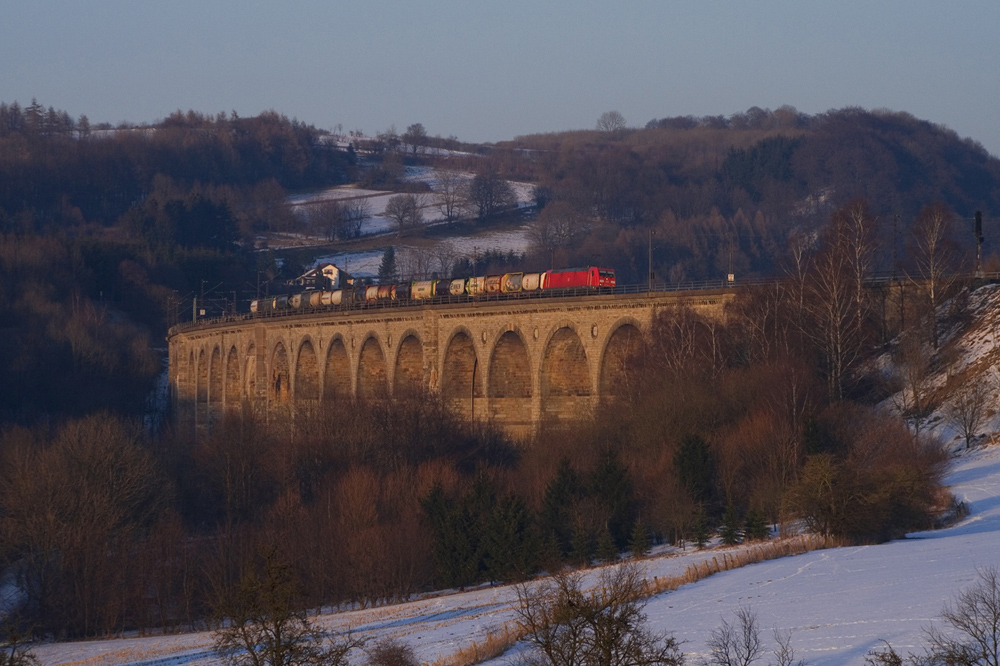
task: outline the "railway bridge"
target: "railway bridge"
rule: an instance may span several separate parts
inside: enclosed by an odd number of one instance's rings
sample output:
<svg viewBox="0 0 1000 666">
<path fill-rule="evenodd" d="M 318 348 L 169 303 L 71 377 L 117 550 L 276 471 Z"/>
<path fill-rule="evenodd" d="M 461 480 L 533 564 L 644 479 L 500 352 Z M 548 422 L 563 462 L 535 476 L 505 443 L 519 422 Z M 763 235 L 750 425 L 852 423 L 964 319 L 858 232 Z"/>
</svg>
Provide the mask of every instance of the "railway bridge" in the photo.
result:
<svg viewBox="0 0 1000 666">
<path fill-rule="evenodd" d="M 684 305 L 705 316 L 719 317 L 735 290 L 720 289 L 479 301 L 295 313 L 272 317 L 235 318 L 174 326 L 169 333 L 169 383 L 177 427 L 206 430 L 228 410 L 252 409 L 269 418 L 294 418 L 354 397 L 388 399 L 427 390 L 438 393 L 457 413 L 472 419 L 494 419 L 515 435 L 526 435 L 547 419 L 571 419 L 589 413 L 603 396 L 614 395 L 619 389 L 626 358 L 642 344 L 658 312 Z"/>
</svg>

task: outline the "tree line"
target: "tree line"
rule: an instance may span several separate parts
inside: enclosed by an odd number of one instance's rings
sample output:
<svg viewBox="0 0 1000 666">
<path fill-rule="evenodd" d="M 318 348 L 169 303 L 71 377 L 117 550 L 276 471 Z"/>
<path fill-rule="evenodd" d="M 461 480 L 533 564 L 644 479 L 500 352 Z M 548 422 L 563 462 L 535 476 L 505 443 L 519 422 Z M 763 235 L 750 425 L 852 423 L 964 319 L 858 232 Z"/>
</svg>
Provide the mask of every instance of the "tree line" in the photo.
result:
<svg viewBox="0 0 1000 666">
<path fill-rule="evenodd" d="M 215 116 L 177 111 L 155 125 L 94 130 L 84 116 L 75 121 L 65 111 L 45 110 L 35 101 L 24 110 L 16 103 L 0 105 L 0 229 L 19 232 L 56 231 L 86 224 L 111 226 L 133 206 L 143 201 L 153 190 L 156 176 L 164 176 L 187 188 L 195 185 L 230 188 L 241 196 L 243 205 L 260 197 L 254 190 L 263 185 L 284 190 L 315 188 L 346 181 L 353 171 L 352 154 L 335 148 L 314 128 L 271 111 L 249 118 L 223 114 Z"/>
</svg>

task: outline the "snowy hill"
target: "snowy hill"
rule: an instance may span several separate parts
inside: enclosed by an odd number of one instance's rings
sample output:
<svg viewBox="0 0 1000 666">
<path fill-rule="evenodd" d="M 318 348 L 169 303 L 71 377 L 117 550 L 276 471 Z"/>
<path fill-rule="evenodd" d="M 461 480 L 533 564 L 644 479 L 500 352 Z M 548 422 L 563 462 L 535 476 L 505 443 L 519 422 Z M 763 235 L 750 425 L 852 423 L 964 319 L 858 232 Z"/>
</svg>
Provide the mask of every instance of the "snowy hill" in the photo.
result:
<svg viewBox="0 0 1000 666">
<path fill-rule="evenodd" d="M 924 435 L 940 440 L 953 450 L 964 449 L 966 429 L 975 443 L 996 442 L 995 434 L 1000 432 L 1000 375 L 996 370 L 1000 357 L 1000 285 L 987 285 L 943 304 L 939 309 L 938 315 L 941 338 L 939 350 L 934 350 L 925 341 L 916 348 L 899 343 L 895 352 L 883 356 L 879 361 L 885 369 L 888 383 L 896 383 L 898 392 L 883 403 L 885 409 L 904 414 L 911 426 Z"/>
</svg>

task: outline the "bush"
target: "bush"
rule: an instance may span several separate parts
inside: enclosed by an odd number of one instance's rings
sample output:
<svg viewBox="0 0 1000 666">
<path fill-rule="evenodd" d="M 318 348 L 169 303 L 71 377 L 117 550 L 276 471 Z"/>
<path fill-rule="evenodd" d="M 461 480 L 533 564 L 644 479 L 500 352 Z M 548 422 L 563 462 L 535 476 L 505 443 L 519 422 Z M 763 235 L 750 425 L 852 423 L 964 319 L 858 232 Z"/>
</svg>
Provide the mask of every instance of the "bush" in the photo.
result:
<svg viewBox="0 0 1000 666">
<path fill-rule="evenodd" d="M 899 537 L 911 530 L 932 528 L 935 514 L 941 507 L 940 484 L 944 455 L 939 445 L 920 442 L 900 424 L 859 410 L 840 438 L 850 443 L 845 453 L 823 453 L 809 456 L 796 482 L 785 496 L 786 507 L 813 531 L 826 537 L 835 536 L 858 542 L 876 542 Z"/>
<path fill-rule="evenodd" d="M 395 639 L 389 638 L 380 641 L 367 651 L 366 666 L 420 666 L 420 662 L 417 658 L 412 647 Z"/>
<path fill-rule="evenodd" d="M 327 666 L 347 666 L 347 655 L 354 649 L 362 646 L 362 642 L 349 636 L 345 640 L 331 641 L 327 633 L 313 626 L 305 611 L 299 606 L 294 581 L 290 567 L 279 560 L 274 550 L 264 554 L 259 571 L 249 570 L 242 578 L 237 588 L 224 595 L 217 609 L 221 627 L 215 633 L 215 649 L 230 666 L 304 666 L 313 664 Z"/>
<path fill-rule="evenodd" d="M 653 633 L 647 628 L 642 597 L 645 586 L 641 568 L 632 561 L 604 570 L 595 589 L 584 591 L 580 574 L 564 571 L 535 586 L 519 586 L 517 590 L 519 605 L 516 610 L 517 622 L 533 649 L 527 661 L 536 666 L 562 666 L 566 664 L 585 666 L 681 666 L 684 660 L 678 643 L 671 635 Z"/>
</svg>

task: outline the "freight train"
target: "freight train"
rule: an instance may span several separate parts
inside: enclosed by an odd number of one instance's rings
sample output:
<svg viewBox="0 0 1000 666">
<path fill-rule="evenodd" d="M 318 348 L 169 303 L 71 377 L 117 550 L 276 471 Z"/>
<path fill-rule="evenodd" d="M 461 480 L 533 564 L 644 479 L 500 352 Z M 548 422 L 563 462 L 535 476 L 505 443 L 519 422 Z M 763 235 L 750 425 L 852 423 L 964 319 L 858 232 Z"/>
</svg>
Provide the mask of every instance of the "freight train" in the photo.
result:
<svg viewBox="0 0 1000 666">
<path fill-rule="evenodd" d="M 417 302 L 446 297 L 480 298 L 503 294 L 512 296 L 537 294 L 543 292 L 555 293 L 560 290 L 580 290 L 587 291 L 614 288 L 616 284 L 614 269 L 594 267 L 554 269 L 539 273 L 523 273 L 519 272 L 468 278 L 416 281 L 387 285 L 344 285 L 340 288 L 331 290 L 307 289 L 298 293 L 255 299 L 250 304 L 251 313 L 263 313 L 281 310 L 387 304 L 393 302 Z"/>
</svg>

